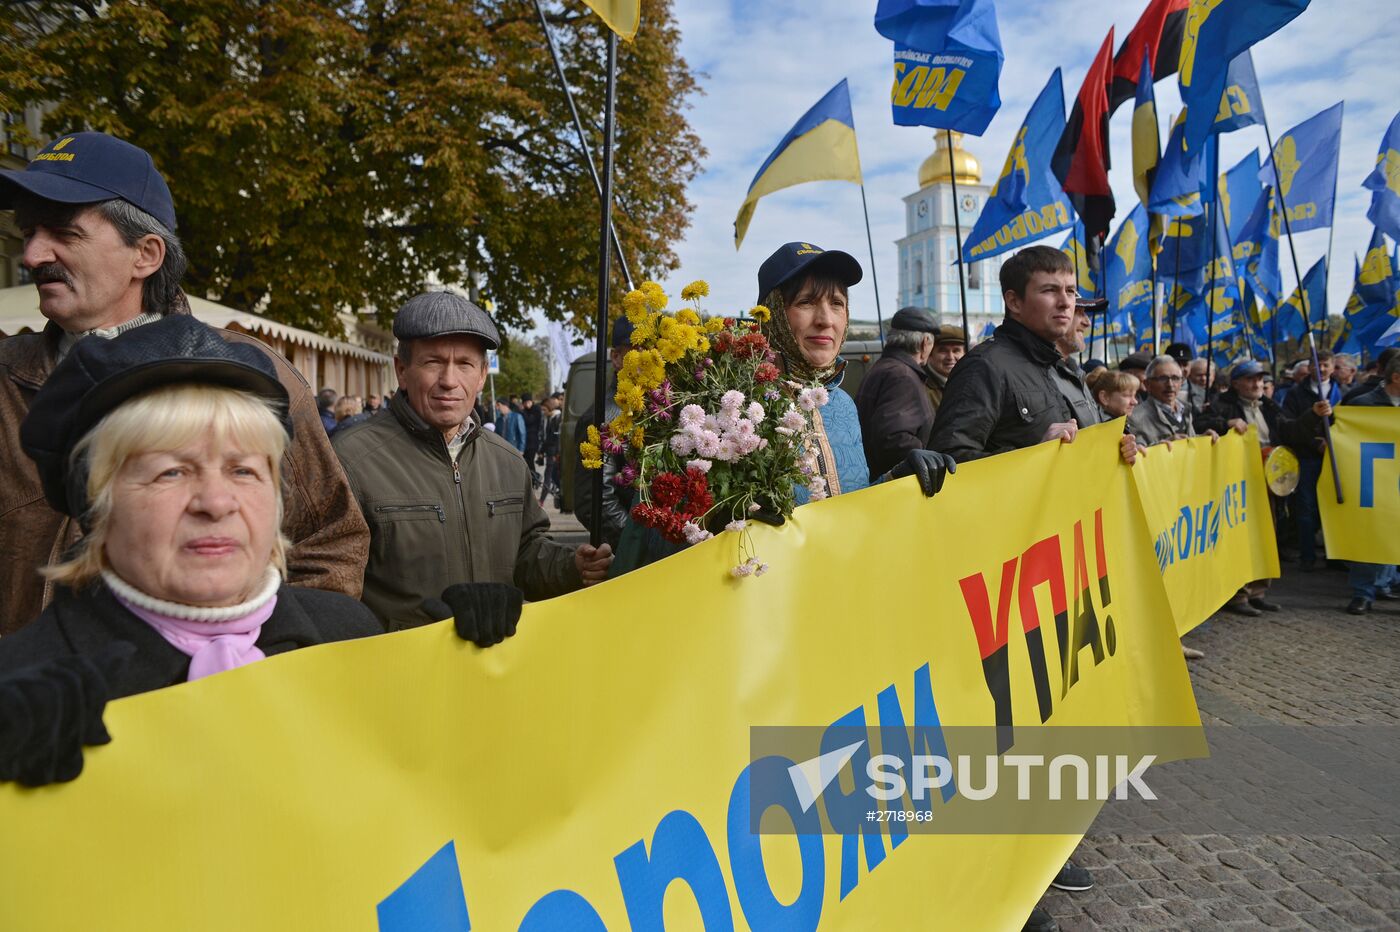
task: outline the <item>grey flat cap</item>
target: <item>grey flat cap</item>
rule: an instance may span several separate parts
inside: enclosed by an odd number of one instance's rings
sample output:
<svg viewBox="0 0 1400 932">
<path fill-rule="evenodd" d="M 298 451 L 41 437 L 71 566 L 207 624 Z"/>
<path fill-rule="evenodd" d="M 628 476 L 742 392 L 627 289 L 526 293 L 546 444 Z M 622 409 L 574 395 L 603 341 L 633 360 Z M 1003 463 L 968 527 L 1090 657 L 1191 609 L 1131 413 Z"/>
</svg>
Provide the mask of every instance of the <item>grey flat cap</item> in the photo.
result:
<svg viewBox="0 0 1400 932">
<path fill-rule="evenodd" d="M 897 311 L 891 320 L 891 329 L 898 330 L 921 332 L 932 334 L 938 332 L 938 325 L 932 314 L 927 311 L 912 307 L 905 307 Z"/>
<path fill-rule="evenodd" d="M 498 348 L 501 341 L 499 332 L 490 315 L 465 298 L 451 292 L 429 292 L 412 297 L 397 311 L 392 328 L 394 336 L 401 341 L 457 334 L 466 334 L 481 338 L 490 350 Z"/>
</svg>

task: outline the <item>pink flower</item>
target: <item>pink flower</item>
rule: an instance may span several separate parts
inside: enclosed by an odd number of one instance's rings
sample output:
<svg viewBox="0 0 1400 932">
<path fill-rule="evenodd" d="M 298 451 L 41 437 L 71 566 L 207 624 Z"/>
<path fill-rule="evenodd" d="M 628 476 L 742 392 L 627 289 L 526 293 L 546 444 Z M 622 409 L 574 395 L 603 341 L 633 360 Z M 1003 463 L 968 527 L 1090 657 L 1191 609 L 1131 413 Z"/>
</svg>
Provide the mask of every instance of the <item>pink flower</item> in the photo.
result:
<svg viewBox="0 0 1400 932">
<path fill-rule="evenodd" d="M 724 462 L 731 462 L 737 459 L 742 455 L 738 445 L 734 439 L 729 435 L 725 435 L 718 442 L 714 457 Z"/>
<path fill-rule="evenodd" d="M 696 446 L 694 433 L 687 430 L 683 430 L 673 434 L 669 441 L 669 444 L 673 452 L 680 456 L 684 456 L 688 455 L 694 451 Z"/>
<path fill-rule="evenodd" d="M 731 575 L 736 578 L 741 578 L 749 576 L 752 570 L 748 563 L 733 566 L 730 571 Z"/>
<path fill-rule="evenodd" d="M 733 520 L 726 524 L 725 529 L 727 531 L 741 532 L 745 530 L 747 526 L 747 522 L 744 520 Z"/>
<path fill-rule="evenodd" d="M 693 545 L 705 540 L 713 536 L 711 533 L 701 527 L 695 521 L 687 521 L 682 529 L 685 539 L 687 543 Z"/>
<path fill-rule="evenodd" d="M 686 464 L 687 470 L 692 469 L 696 469 L 703 473 L 708 473 L 712 466 L 711 460 L 705 459 L 691 459 Z"/>
<path fill-rule="evenodd" d="M 755 423 L 760 422 L 764 419 L 766 413 L 762 405 L 759 402 L 755 401 L 749 404 L 746 410 L 747 418 Z"/>
<path fill-rule="evenodd" d="M 744 398 L 743 394 L 736 390 L 731 390 L 725 392 L 721 398 L 721 409 L 725 411 L 733 411 L 736 415 L 738 411 L 744 404 Z"/>
<path fill-rule="evenodd" d="M 679 424 L 683 427 L 698 426 L 703 424 L 706 416 L 703 408 L 695 404 L 687 404 L 681 410 L 679 416 Z"/>
<path fill-rule="evenodd" d="M 695 445 L 695 452 L 702 457 L 712 459 L 717 458 L 720 447 L 720 438 L 718 434 L 710 430 L 706 430 L 701 432 Z"/>
<path fill-rule="evenodd" d="M 781 426 L 786 429 L 788 433 L 792 433 L 802 430 L 806 425 L 806 420 L 798 410 L 790 407 L 787 412 L 784 413 L 780 419 Z"/>
</svg>

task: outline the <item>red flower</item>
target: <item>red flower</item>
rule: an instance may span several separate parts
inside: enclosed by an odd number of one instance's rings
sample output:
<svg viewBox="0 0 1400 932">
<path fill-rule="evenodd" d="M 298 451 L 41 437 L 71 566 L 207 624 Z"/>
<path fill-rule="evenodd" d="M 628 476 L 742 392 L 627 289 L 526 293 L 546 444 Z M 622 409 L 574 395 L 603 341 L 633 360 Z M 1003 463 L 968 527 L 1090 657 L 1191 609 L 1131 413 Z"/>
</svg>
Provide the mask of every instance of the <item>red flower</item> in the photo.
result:
<svg viewBox="0 0 1400 932">
<path fill-rule="evenodd" d="M 755 372 L 755 381 L 761 384 L 775 381 L 779 378 L 780 374 L 776 366 L 770 362 L 764 362 L 759 365 Z"/>
<path fill-rule="evenodd" d="M 677 507 L 685 493 L 686 487 L 684 482 L 680 476 L 672 472 L 665 472 L 658 475 L 652 480 L 650 492 L 652 501 L 663 508 L 672 509 Z"/>
</svg>

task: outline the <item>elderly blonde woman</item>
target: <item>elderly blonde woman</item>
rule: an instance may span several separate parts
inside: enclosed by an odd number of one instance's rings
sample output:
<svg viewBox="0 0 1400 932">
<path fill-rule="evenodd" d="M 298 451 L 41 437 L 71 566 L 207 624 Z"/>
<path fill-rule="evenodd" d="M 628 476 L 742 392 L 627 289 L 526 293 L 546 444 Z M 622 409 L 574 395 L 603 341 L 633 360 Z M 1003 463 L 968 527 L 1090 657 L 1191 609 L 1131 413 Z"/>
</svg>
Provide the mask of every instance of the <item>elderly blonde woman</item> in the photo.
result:
<svg viewBox="0 0 1400 932">
<path fill-rule="evenodd" d="M 251 346 L 226 342 L 192 317 L 173 315 L 110 340 L 95 338 L 78 343 L 35 397 L 20 434 L 25 450 L 35 462 L 49 503 L 81 525 L 85 536 L 60 562 L 43 570 L 54 592 L 51 603 L 34 623 L 0 640 L 0 675 L 37 663 L 107 656 L 118 644 L 129 657 L 123 669 L 107 671 L 100 701 L 173 685 L 252 663 L 270 655 L 316 644 L 375 634 L 383 630 L 366 607 L 346 595 L 285 585 L 288 543 L 281 533 L 280 464 L 292 430 L 285 391 L 266 357 Z"/>
</svg>

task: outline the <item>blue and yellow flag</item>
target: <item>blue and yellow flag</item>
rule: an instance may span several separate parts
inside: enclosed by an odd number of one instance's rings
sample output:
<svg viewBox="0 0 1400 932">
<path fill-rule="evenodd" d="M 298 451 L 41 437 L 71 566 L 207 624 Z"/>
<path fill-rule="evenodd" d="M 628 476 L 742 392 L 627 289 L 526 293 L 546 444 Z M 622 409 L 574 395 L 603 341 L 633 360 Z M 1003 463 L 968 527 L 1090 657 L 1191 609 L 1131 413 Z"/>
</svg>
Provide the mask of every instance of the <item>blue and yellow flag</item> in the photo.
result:
<svg viewBox="0 0 1400 932">
<path fill-rule="evenodd" d="M 1065 124 L 1062 72 L 1057 68 L 1031 107 L 1013 142 L 1002 171 L 963 247 L 964 262 L 979 261 L 1028 244 L 1042 237 L 1070 227 L 1076 222 L 1068 200 L 1050 167 L 1050 159 Z"/>
<path fill-rule="evenodd" d="M 1231 62 L 1227 72 L 1226 85 L 1211 133 L 1218 134 L 1232 132 L 1251 125 L 1261 124 L 1264 120 L 1263 104 L 1252 60 L 1252 53 L 1247 49 Z"/>
<path fill-rule="evenodd" d="M 993 0 L 880 0 L 875 16 L 876 30 L 894 42 L 894 76 L 891 93 L 894 124 L 932 126 L 981 136 L 1000 106 L 999 79 L 1004 58 Z"/>
<path fill-rule="evenodd" d="M 1281 338 L 1301 337 L 1310 329 L 1326 321 L 1326 285 L 1327 277 L 1326 260 L 1324 256 L 1305 274 L 1303 280 L 1286 300 L 1275 311 L 1278 321 L 1279 334 Z"/>
<path fill-rule="evenodd" d="M 1261 167 L 1260 181 L 1275 186 L 1288 212 L 1289 229 L 1294 233 L 1331 226 L 1336 191 L 1343 110 L 1342 101 L 1288 131 L 1276 141 L 1271 159 Z"/>
<path fill-rule="evenodd" d="M 1343 314 L 1343 325 L 1338 338 L 1332 349 L 1334 353 L 1361 353 L 1364 348 L 1358 338 L 1357 331 L 1368 319 L 1366 306 L 1360 294 L 1361 265 L 1359 259 L 1354 259 L 1355 269 L 1354 285 Z"/>
<path fill-rule="evenodd" d="M 1381 142 L 1375 168 L 1363 182 L 1363 187 L 1373 192 L 1371 205 L 1366 216 L 1374 225 L 1394 240 L 1400 241 L 1400 112 L 1391 123 Z"/>
<path fill-rule="evenodd" d="M 1155 102 L 1151 56 L 1144 53 L 1137 85 L 1131 128 L 1133 177 L 1135 189 L 1142 205 L 1148 205 L 1153 184 L 1161 158 L 1160 132 Z"/>
<path fill-rule="evenodd" d="M 1272 188 L 1265 188 L 1261 194 L 1244 226 L 1233 239 L 1242 274 L 1262 299 L 1266 309 L 1272 309 L 1283 300 L 1281 273 L 1279 265 L 1279 232 Z M 1272 310 L 1265 310 L 1266 318 Z"/>
<path fill-rule="evenodd" d="M 583 0 L 584 3 L 602 18 L 606 25 L 624 39 L 631 41 L 639 28 L 641 0 Z"/>
<path fill-rule="evenodd" d="M 1366 253 L 1360 264 L 1357 274 L 1356 285 L 1357 293 L 1364 306 L 1387 305 L 1393 302 L 1395 270 L 1382 231 L 1375 227 Z"/>
<path fill-rule="evenodd" d="M 1149 197 L 1149 210 L 1155 214 L 1171 217 L 1199 216 L 1204 210 L 1200 192 L 1205 187 L 1206 177 L 1205 152 L 1200 150 L 1189 154 L 1185 148 L 1183 135 L 1187 114 L 1184 110 L 1175 118 L 1161 161 L 1154 178 Z"/>
<path fill-rule="evenodd" d="M 808 182 L 826 180 L 848 181 L 858 184 L 863 182 L 847 80 L 843 79 L 799 119 L 764 162 L 752 180 L 735 222 L 735 245 L 737 250 L 741 244 L 760 198 L 785 188 Z"/>
<path fill-rule="evenodd" d="M 1247 224 L 1263 194 L 1263 188 L 1258 179 L 1260 163 L 1257 149 L 1252 151 L 1220 177 L 1218 201 L 1227 236 L 1231 243 L 1238 244 Z M 1233 256 L 1238 262 L 1242 257 L 1237 248 Z"/>
<path fill-rule="evenodd" d="M 1075 268 L 1078 290 L 1081 295 L 1093 295 L 1098 293 L 1100 281 L 1097 270 L 1093 268 L 1085 245 L 1086 237 L 1083 221 L 1076 220 L 1070 234 L 1060 246 L 1060 250 L 1069 257 Z"/>
<path fill-rule="evenodd" d="M 1108 244 L 1104 258 L 1106 282 L 1106 296 L 1109 301 L 1109 308 L 1117 322 L 1125 328 L 1130 326 L 1136 336 L 1140 334 L 1143 309 L 1146 308 L 1149 329 L 1153 299 L 1151 255 L 1149 249 L 1149 216 L 1145 207 L 1139 203 L 1122 223 Z"/>
<path fill-rule="evenodd" d="M 1230 63 L 1254 44 L 1272 34 L 1300 14 L 1309 4 L 1309 0 L 1191 0 L 1180 53 L 1178 77 L 1182 102 L 1189 111 L 1183 140 L 1189 153 L 1199 150 L 1212 130 L 1227 83 Z"/>
</svg>

